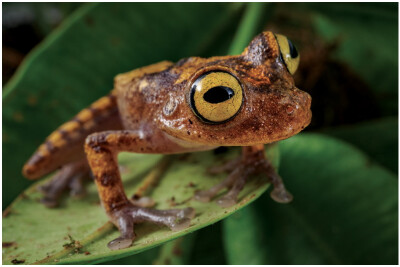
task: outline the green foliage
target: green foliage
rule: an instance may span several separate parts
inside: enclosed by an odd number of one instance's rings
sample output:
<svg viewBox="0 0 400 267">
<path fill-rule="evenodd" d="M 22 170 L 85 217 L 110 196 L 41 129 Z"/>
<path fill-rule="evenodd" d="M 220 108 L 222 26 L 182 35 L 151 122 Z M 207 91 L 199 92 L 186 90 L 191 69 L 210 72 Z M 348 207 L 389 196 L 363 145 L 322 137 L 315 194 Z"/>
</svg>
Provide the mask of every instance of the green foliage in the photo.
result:
<svg viewBox="0 0 400 267">
<path fill-rule="evenodd" d="M 398 231 L 397 212 L 398 208 L 397 199 L 398 193 L 396 176 L 378 165 L 371 163 L 369 159 L 358 150 L 342 142 L 316 134 L 301 134 L 281 142 L 279 146 L 281 155 L 280 173 L 285 179 L 285 183 L 295 197 L 291 205 L 281 205 L 271 202 L 266 195 L 247 208 L 234 214 L 224 221 L 225 233 L 224 239 L 229 264 L 396 264 L 398 247 L 397 241 Z M 297 168 L 292 167 L 295 162 Z"/>
<path fill-rule="evenodd" d="M 398 119 L 395 117 L 389 117 L 381 119 L 357 124 L 332 128 L 325 129 L 321 132 L 341 139 L 353 144 L 365 152 L 368 156 L 384 166 L 394 173 L 398 173 L 398 150 L 397 146 L 398 134 Z"/>
<path fill-rule="evenodd" d="M 3 248 L 3 263 L 8 264 L 14 259 L 24 259 L 28 264 L 52 256 L 46 263 L 98 263 L 106 261 L 111 264 L 325 264 L 397 264 L 397 204 L 397 126 L 397 70 L 398 66 L 397 43 L 397 3 L 261 4 L 183 3 L 86 3 L 70 16 L 30 54 L 14 77 L 5 87 L 3 93 L 3 209 L 30 184 L 20 173 L 23 164 L 34 150 L 52 130 L 111 89 L 116 74 L 163 60 L 175 61 L 188 56 L 208 56 L 239 53 L 249 40 L 269 18 L 276 5 L 282 5 L 310 18 L 315 31 L 327 41 L 340 40 L 335 58 L 346 63 L 367 82 L 379 104 L 381 115 L 390 117 L 358 124 L 327 128 L 319 131 L 347 142 L 314 134 L 303 134 L 284 141 L 270 151 L 288 188 L 294 195 L 293 203 L 285 205 L 274 203 L 266 193 L 252 204 L 234 213 L 254 199 L 249 192 L 255 192 L 257 198 L 268 185 L 256 189 L 253 182 L 247 186 L 240 203 L 231 209 L 220 209 L 214 202 L 207 204 L 189 201 L 176 207 L 194 206 L 198 213 L 190 228 L 180 232 L 172 232 L 165 228 L 143 224 L 136 228 L 138 239 L 130 249 L 110 252 L 105 245 L 119 233 L 112 228 L 99 205 L 94 185 L 89 185 L 89 196 L 83 201 L 64 199 L 61 208 L 52 210 L 46 209 L 36 201 L 40 196 L 32 186 L 16 199 L 8 216 L 3 219 L 3 242 L 17 242 L 8 248 Z M 210 152 L 193 155 L 183 161 L 176 158 L 160 184 L 150 194 L 158 203 L 157 208 L 172 208 L 171 196 L 178 203 L 191 197 L 195 189 L 203 189 L 217 183 L 224 175 L 212 179 L 205 174 L 205 169 L 237 154 L 238 150 L 230 150 L 226 155 L 214 155 Z M 155 165 L 160 156 L 123 155 L 120 161 L 129 171 L 122 175 L 129 195 L 138 187 L 141 178 Z M 81 243 L 73 243 L 73 249 L 65 252 L 62 244 L 71 243 L 68 236 Z M 102 226 L 103 235 L 95 233 Z M 191 181 L 197 188 L 187 187 Z M 216 223 L 230 214 L 229 219 Z"/>
<path fill-rule="evenodd" d="M 346 62 L 369 84 L 380 105 L 383 115 L 393 115 L 397 114 L 398 101 L 397 94 L 398 56 L 398 15 L 396 11 L 398 8 L 398 3 L 332 3 L 328 4 L 312 4 L 310 8 L 319 12 L 315 14 L 315 27 L 320 35 L 329 40 L 340 39 L 340 46 L 337 52 L 337 57 Z"/>
<path fill-rule="evenodd" d="M 256 180 L 247 184 L 245 189 L 239 195 L 240 203 L 224 210 L 214 202 L 202 203 L 191 199 L 195 191 L 208 189 L 214 184 L 223 180 L 226 175 L 210 176 L 206 174 L 206 169 L 238 156 L 240 151 L 236 149 L 224 157 L 208 152 L 192 154 L 184 159 L 173 157 L 168 170 L 149 195 L 157 204 L 156 208 L 161 209 L 192 207 L 196 210 L 196 216 L 193 220 L 190 227 L 182 231 L 174 232 L 164 227 L 160 227 L 153 224 L 141 224 L 134 228 L 138 237 L 133 246 L 127 249 L 116 251 L 109 250 L 107 246 L 108 242 L 118 237 L 119 233 L 116 229 L 112 231 L 98 231 L 107 221 L 107 217 L 99 204 L 95 184 L 91 183 L 88 187 L 88 196 L 83 200 L 77 200 L 67 199 L 59 209 L 49 209 L 43 206 L 38 200 L 41 194 L 36 190 L 36 184 L 28 189 L 11 206 L 9 215 L 3 219 L 3 240 L 7 242 L 14 242 L 18 244 L 17 249 L 11 248 L 7 251 L 3 258 L 4 263 L 10 263 L 14 258 L 16 254 L 25 259 L 26 263 L 33 263 L 41 260 L 45 263 L 69 264 L 74 263 L 94 263 L 118 258 L 138 253 L 175 238 L 204 227 L 224 218 L 253 201 L 263 193 L 268 187 L 267 181 L 261 182 Z M 160 155 L 144 155 L 123 153 L 119 160 L 124 171 L 122 178 L 128 195 L 133 195 L 141 185 L 140 180 L 147 171 L 157 165 Z M 65 255 L 63 247 L 66 243 L 71 243 L 71 237 L 84 247 Z M 268 151 L 270 158 L 277 162 L 278 158 L 277 145 Z M 161 249 L 163 259 L 175 245 Z M 178 259 L 168 259 L 173 263 Z"/>
</svg>

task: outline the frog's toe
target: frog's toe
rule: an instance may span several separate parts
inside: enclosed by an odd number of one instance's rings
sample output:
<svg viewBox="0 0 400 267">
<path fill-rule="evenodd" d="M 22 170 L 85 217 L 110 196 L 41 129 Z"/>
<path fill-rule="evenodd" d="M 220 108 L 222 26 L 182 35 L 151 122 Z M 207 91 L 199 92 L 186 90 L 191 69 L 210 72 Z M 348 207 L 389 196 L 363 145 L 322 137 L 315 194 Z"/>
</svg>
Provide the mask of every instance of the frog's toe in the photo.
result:
<svg viewBox="0 0 400 267">
<path fill-rule="evenodd" d="M 193 219 L 195 216 L 195 209 L 190 207 L 182 209 L 179 209 L 177 214 L 178 218 L 184 218 Z"/>
<path fill-rule="evenodd" d="M 236 204 L 237 202 L 236 198 L 228 196 L 224 196 L 217 200 L 217 204 L 222 207 L 225 208 L 231 207 L 232 206 Z"/>
<path fill-rule="evenodd" d="M 82 175 L 78 176 L 77 178 L 77 176 L 73 177 L 72 178 L 68 186 L 70 190 L 70 196 L 77 199 L 83 198 L 86 194 L 86 190 L 83 181 L 84 176 Z"/>
<path fill-rule="evenodd" d="M 50 198 L 45 196 L 41 200 L 40 198 L 40 202 L 48 208 L 54 208 L 58 206 L 59 204 L 58 199 Z"/>
<path fill-rule="evenodd" d="M 237 203 L 238 195 L 241 191 L 245 185 L 248 175 L 249 175 L 246 170 L 243 170 L 233 183 L 233 184 L 229 192 L 219 199 L 217 200 L 217 204 L 224 208 L 230 207 L 236 204 Z"/>
<path fill-rule="evenodd" d="M 229 176 L 220 183 L 214 186 L 207 190 L 201 191 L 196 192 L 194 196 L 195 200 L 202 202 L 208 202 L 214 197 L 223 189 L 232 187 L 236 182 L 242 175 L 243 170 L 244 169 L 239 166 L 239 167 L 232 171 Z"/>
<path fill-rule="evenodd" d="M 160 210 L 144 208 L 138 208 L 137 212 L 139 220 L 147 221 L 167 226 L 174 231 L 178 231 L 183 229 L 189 227 L 191 219 L 195 217 L 195 210 L 192 208 L 178 209 L 164 210 Z"/>
<path fill-rule="evenodd" d="M 210 201 L 213 196 L 213 194 L 210 194 L 210 192 L 206 190 L 204 191 L 200 191 L 196 192 L 194 196 L 195 200 L 202 202 L 210 202 Z"/>
<path fill-rule="evenodd" d="M 38 185 L 36 188 L 40 193 L 45 194 L 46 194 L 49 189 L 50 185 L 50 182 L 42 185 Z"/>
<path fill-rule="evenodd" d="M 275 187 L 270 194 L 271 198 L 275 201 L 279 203 L 290 203 L 293 199 L 293 197 L 291 193 L 287 191 L 283 186 L 283 188 L 279 188 Z"/>
<path fill-rule="evenodd" d="M 134 241 L 130 238 L 119 237 L 111 241 L 107 244 L 108 248 L 112 250 L 118 250 L 130 247 Z"/>
<path fill-rule="evenodd" d="M 264 163 L 264 168 L 267 174 L 269 180 L 273 186 L 273 188 L 270 194 L 270 197 L 275 201 L 279 203 L 289 203 L 293 200 L 293 196 L 290 192 L 286 190 L 285 186 L 281 178 L 278 173 L 277 173 L 269 162 Z"/>
<path fill-rule="evenodd" d="M 57 179 L 61 176 L 57 173 L 47 184 L 37 187 L 38 191 L 40 191 L 43 195 L 43 196 L 40 200 L 40 202 L 49 208 L 54 208 L 58 206 L 59 204 L 59 200 L 63 191 L 65 191 L 68 185 L 67 185 L 63 179 Z"/>
<path fill-rule="evenodd" d="M 179 231 L 188 228 L 190 225 L 191 220 L 188 218 L 184 218 L 177 221 L 175 221 L 169 225 L 169 228 L 173 231 Z"/>
</svg>

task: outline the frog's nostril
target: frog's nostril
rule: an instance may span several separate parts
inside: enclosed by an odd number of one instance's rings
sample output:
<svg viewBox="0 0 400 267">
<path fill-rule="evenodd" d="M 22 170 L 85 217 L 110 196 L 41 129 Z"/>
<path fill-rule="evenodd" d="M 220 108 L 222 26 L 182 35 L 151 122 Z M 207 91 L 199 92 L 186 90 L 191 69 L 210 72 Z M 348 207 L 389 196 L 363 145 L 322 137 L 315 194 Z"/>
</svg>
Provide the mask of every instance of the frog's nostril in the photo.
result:
<svg viewBox="0 0 400 267">
<path fill-rule="evenodd" d="M 299 102 L 300 106 L 305 108 L 306 109 L 310 109 L 311 105 L 311 96 L 307 93 L 303 91 L 301 91 L 301 94 L 299 96 Z"/>
<path fill-rule="evenodd" d="M 293 105 L 288 105 L 286 109 L 287 114 L 289 115 L 293 114 L 294 110 L 295 112 L 295 107 L 291 106 Z"/>
</svg>

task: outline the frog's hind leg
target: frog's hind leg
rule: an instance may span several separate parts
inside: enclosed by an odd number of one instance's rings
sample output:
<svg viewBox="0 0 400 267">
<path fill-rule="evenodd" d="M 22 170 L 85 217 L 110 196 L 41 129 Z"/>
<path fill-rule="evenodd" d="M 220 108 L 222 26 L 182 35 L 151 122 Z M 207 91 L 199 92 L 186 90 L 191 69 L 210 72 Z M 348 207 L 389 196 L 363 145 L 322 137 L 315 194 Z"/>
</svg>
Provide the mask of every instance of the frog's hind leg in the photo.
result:
<svg viewBox="0 0 400 267">
<path fill-rule="evenodd" d="M 81 160 L 85 157 L 83 145 L 86 137 L 93 132 L 122 129 L 122 125 L 120 119 L 115 97 L 113 93 L 101 98 L 88 107 L 80 112 L 72 119 L 62 125 L 51 134 L 32 156 L 23 168 L 23 175 L 29 179 L 37 179 L 55 170 L 68 163 Z"/>
<path fill-rule="evenodd" d="M 71 197 L 82 197 L 87 193 L 83 184 L 90 176 L 90 168 L 87 163 L 86 159 L 82 159 L 82 160 L 66 164 L 54 175 L 50 181 L 43 185 L 38 188 L 45 196 L 40 200 L 44 205 L 50 208 L 56 207 L 59 203 L 59 199 L 64 191 L 69 189 Z"/>
<path fill-rule="evenodd" d="M 230 175 L 222 182 L 207 190 L 197 192 L 195 195 L 195 199 L 199 201 L 206 202 L 210 201 L 214 197 L 224 188 L 229 188 L 229 192 L 216 201 L 221 207 L 228 207 L 236 204 L 238 195 L 244 187 L 248 179 L 252 174 L 265 173 L 269 180 L 274 186 L 271 196 L 275 201 L 282 203 L 289 203 L 292 199 L 292 195 L 286 190 L 281 178 L 276 172 L 270 162 L 265 158 L 263 145 L 254 145 L 256 146 L 243 147 L 242 156 L 239 160 L 237 159 L 227 163 L 221 167 L 217 167 L 211 172 L 218 173 L 224 171 L 231 171 Z"/>
<path fill-rule="evenodd" d="M 52 133 L 37 150 L 23 168 L 23 172 L 24 176 L 30 179 L 36 179 L 53 171 L 59 169 L 50 182 L 40 188 L 45 195 L 42 201 L 47 207 L 53 207 L 57 205 L 59 197 L 63 191 L 70 190 L 72 195 L 80 195 L 84 193 L 82 182 L 84 178 L 88 178 L 90 169 L 85 157 L 84 150 L 84 140 L 91 133 L 99 131 L 118 129 L 122 129 L 121 123 L 114 93 L 101 98 L 79 113 L 71 120 L 65 123 Z"/>
<path fill-rule="evenodd" d="M 122 151 L 148 153 L 164 153 L 172 151 L 176 148 L 176 144 L 169 143 L 165 136 L 158 132 L 153 132 L 149 135 L 142 131 L 108 131 L 90 135 L 86 140 L 85 149 L 89 163 L 95 179 L 102 205 L 110 219 L 119 229 L 121 236 L 108 244 L 109 248 L 114 250 L 129 247 L 132 243 L 135 236 L 133 228 L 134 224 L 146 221 L 164 225 L 175 231 L 188 227 L 195 213 L 192 208 L 169 210 L 159 210 L 140 207 L 132 203 L 126 196 L 120 176 L 117 160 L 117 154 Z"/>
</svg>

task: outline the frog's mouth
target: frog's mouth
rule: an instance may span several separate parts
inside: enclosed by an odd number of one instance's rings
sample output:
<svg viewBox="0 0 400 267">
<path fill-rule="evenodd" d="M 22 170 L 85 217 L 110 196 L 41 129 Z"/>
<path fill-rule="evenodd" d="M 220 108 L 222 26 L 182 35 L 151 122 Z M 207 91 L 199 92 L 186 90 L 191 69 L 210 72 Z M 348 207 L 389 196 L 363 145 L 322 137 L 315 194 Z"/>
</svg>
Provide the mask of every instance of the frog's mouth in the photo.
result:
<svg viewBox="0 0 400 267">
<path fill-rule="evenodd" d="M 259 98 L 243 108 L 243 113 L 232 120 L 232 124 L 226 127 L 225 136 L 221 145 L 226 146 L 248 146 L 260 144 L 267 144 L 288 138 L 300 132 L 310 124 L 312 116 L 311 107 L 311 96 L 307 93 L 296 88 L 291 89 L 270 94 L 266 99 Z M 263 104 L 265 108 L 260 108 Z M 212 139 L 208 141 L 212 144 Z"/>
</svg>

